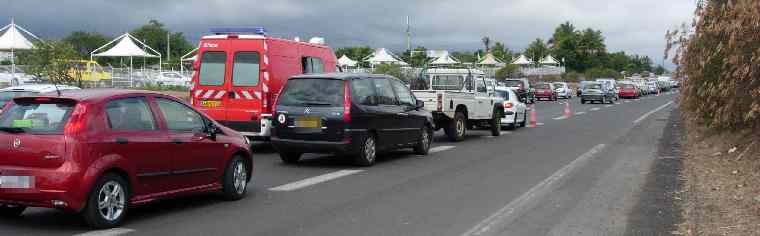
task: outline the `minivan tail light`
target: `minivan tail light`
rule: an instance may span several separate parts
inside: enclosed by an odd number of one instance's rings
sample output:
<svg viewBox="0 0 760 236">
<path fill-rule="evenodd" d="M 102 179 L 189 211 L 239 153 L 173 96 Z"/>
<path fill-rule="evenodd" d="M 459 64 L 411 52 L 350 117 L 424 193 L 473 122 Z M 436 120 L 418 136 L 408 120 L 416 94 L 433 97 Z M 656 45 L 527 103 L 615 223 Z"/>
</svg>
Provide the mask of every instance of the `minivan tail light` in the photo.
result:
<svg viewBox="0 0 760 236">
<path fill-rule="evenodd" d="M 343 119 L 345 123 L 350 123 L 351 121 L 351 105 L 350 87 L 350 83 L 351 82 L 347 81 L 344 84 L 344 91 L 343 112 Z"/>
<path fill-rule="evenodd" d="M 504 102 L 503 104 L 504 108 L 505 108 L 509 109 L 513 107 L 513 103 L 511 102 Z"/>
<path fill-rule="evenodd" d="M 69 121 L 66 125 L 64 129 L 64 134 L 69 135 L 76 134 L 85 128 L 86 124 L 85 113 L 86 115 L 86 109 L 85 105 L 81 104 L 77 104 L 74 109 L 69 119 Z"/>
<path fill-rule="evenodd" d="M 437 111 L 442 111 L 443 105 L 443 99 L 442 94 L 437 94 Z"/>
</svg>

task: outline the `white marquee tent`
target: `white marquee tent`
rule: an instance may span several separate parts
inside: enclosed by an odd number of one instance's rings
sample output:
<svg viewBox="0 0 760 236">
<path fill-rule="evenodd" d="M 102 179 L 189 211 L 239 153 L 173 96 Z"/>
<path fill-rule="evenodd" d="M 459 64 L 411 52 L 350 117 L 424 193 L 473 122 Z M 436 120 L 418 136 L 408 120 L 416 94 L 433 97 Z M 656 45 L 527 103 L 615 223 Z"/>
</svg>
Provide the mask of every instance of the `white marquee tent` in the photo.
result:
<svg viewBox="0 0 760 236">
<path fill-rule="evenodd" d="M 457 59 L 450 56 L 450 54 L 446 53 L 445 54 L 437 58 L 430 63 L 430 64 L 435 65 L 447 65 L 460 64 L 461 62 L 457 60 Z"/>
<path fill-rule="evenodd" d="M 371 65 L 386 64 L 398 64 L 404 66 L 408 65 L 408 64 L 402 61 L 395 55 L 391 52 L 384 48 L 378 48 L 370 55 L 364 58 L 364 60 L 368 61 Z"/>
<path fill-rule="evenodd" d="M 545 65 L 550 65 L 557 66 L 560 64 L 553 56 L 549 55 L 548 55 L 542 59 L 540 63 L 540 64 Z"/>
<path fill-rule="evenodd" d="M 349 67 L 353 67 L 357 66 L 358 62 L 354 60 L 345 55 L 344 55 L 338 59 L 338 65 L 345 68 Z"/>
<path fill-rule="evenodd" d="M 33 34 L 22 27 L 15 24 L 12 18 L 10 25 L 0 28 L 0 32 L 4 32 L 0 37 L 0 50 L 5 51 L 10 51 L 11 69 L 12 77 L 16 78 L 15 77 L 16 70 L 15 66 L 15 57 L 14 53 L 18 50 L 29 50 L 34 48 L 34 45 L 21 32 L 25 33 L 29 36 L 36 40 L 41 40 Z"/>
<path fill-rule="evenodd" d="M 490 52 L 486 54 L 483 59 L 482 59 L 477 63 L 480 65 L 494 65 L 492 66 L 501 65 L 505 64 L 499 59 L 497 58 Z"/>
<path fill-rule="evenodd" d="M 180 68 L 180 72 L 183 76 L 184 74 L 184 63 L 194 63 L 197 59 L 197 52 L 199 48 L 195 48 L 184 55 L 180 58 L 181 62 Z"/>
<path fill-rule="evenodd" d="M 129 72 L 130 76 L 130 85 L 134 85 L 132 76 L 133 62 L 133 57 L 159 58 L 159 75 L 161 71 L 161 53 L 153 49 L 134 37 L 130 33 L 126 33 L 91 52 L 91 61 L 95 57 L 130 57 L 130 68 Z M 146 49 L 150 49 L 154 54 L 147 52 L 136 45 L 134 41 L 136 41 Z M 105 51 L 100 53 L 96 53 L 111 45 L 118 41 L 116 45 Z"/>
<path fill-rule="evenodd" d="M 521 55 L 510 64 L 521 65 L 521 66 L 530 65 L 534 63 L 524 55 Z"/>
</svg>

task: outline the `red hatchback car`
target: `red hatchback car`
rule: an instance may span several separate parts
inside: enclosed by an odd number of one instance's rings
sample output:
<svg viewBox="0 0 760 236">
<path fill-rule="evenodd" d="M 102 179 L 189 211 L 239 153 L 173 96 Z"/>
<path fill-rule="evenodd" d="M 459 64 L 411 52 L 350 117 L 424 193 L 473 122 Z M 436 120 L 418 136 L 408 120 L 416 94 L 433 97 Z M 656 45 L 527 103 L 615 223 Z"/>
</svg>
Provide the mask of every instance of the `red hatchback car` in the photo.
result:
<svg viewBox="0 0 760 236">
<path fill-rule="evenodd" d="M 28 207 L 45 207 L 80 213 L 88 224 L 97 228 L 109 228 L 120 224 L 131 206 L 147 203 L 153 200 L 200 192 L 221 191 L 226 199 L 237 200 L 245 196 L 247 185 L 252 175 L 252 160 L 249 141 L 240 134 L 219 124 L 176 98 L 152 92 L 107 89 L 102 90 L 63 91 L 59 94 L 15 98 L 0 116 L 0 204 L 0 215 L 18 216 Z"/>
</svg>

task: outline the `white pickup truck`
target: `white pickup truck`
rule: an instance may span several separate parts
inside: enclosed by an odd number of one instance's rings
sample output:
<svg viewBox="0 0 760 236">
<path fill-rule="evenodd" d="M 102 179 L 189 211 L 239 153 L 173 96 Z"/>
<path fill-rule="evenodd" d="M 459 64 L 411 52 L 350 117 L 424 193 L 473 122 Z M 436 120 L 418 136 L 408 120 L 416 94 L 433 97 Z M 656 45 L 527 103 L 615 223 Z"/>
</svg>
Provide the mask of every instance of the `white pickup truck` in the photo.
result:
<svg viewBox="0 0 760 236">
<path fill-rule="evenodd" d="M 501 134 L 501 120 L 504 115 L 502 104 L 502 99 L 496 96 L 494 80 L 486 79 L 483 72 L 475 69 L 461 68 L 430 68 L 423 71 L 413 87 L 413 92 L 417 99 L 423 101 L 426 109 L 432 111 L 436 130 L 443 129 L 450 140 L 455 141 L 460 141 L 464 139 L 467 130 L 476 127 L 489 127 L 494 137 Z"/>
</svg>

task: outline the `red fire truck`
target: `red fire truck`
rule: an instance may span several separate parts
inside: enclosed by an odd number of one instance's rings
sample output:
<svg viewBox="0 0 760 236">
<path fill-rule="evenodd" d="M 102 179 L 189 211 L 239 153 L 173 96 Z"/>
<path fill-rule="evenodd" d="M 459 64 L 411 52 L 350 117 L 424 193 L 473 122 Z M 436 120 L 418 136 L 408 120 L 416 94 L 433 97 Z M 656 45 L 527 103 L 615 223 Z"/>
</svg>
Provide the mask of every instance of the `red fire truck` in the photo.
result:
<svg viewBox="0 0 760 236">
<path fill-rule="evenodd" d="M 226 126 L 238 131 L 253 140 L 268 140 L 271 126 L 271 106 L 289 77 L 301 74 L 335 72 L 337 60 L 333 50 L 325 45 L 323 38 L 312 38 L 308 43 L 297 40 L 288 40 L 267 36 L 263 28 L 223 28 L 219 29 L 211 29 L 212 35 L 202 36 L 194 66 L 194 75 L 192 79 L 191 104 Z"/>
</svg>

